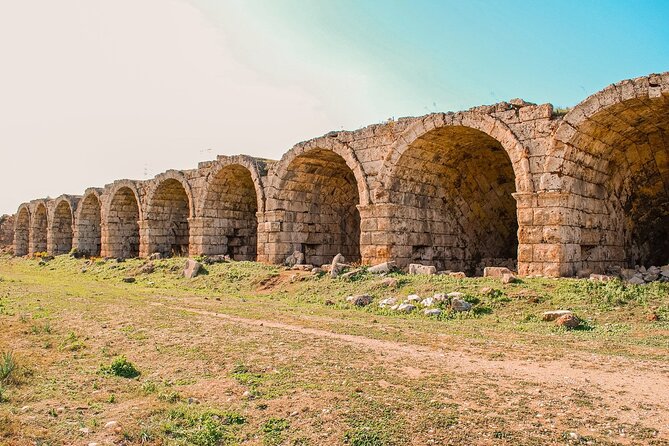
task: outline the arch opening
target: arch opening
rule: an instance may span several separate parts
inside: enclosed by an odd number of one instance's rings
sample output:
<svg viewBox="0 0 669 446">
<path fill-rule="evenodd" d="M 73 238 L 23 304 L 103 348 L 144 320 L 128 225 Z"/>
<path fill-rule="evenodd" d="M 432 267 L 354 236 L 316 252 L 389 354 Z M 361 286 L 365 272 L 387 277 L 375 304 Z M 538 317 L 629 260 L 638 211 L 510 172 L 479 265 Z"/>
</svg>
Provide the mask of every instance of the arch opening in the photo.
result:
<svg viewBox="0 0 669 446">
<path fill-rule="evenodd" d="M 111 257 L 126 258 L 138 257 L 139 253 L 140 236 L 139 235 L 139 204 L 134 192 L 128 187 L 120 187 L 111 200 L 109 210 L 107 217 L 107 252 Z"/>
<path fill-rule="evenodd" d="M 189 198 L 184 187 L 180 181 L 171 178 L 163 181 L 159 184 L 152 196 L 147 210 L 146 219 L 148 230 L 148 238 L 149 254 L 158 253 L 164 256 L 181 256 L 188 255 L 189 249 L 189 223 L 190 209 Z"/>
<path fill-rule="evenodd" d="M 87 256 L 99 256 L 101 252 L 101 205 L 99 199 L 94 193 L 90 193 L 82 200 L 77 220 L 77 249 L 80 255 Z"/>
<path fill-rule="evenodd" d="M 349 263 L 361 261 L 360 246 L 360 214 L 357 206 L 361 203 L 358 188 L 354 174 L 342 157 L 329 150 L 314 149 L 298 156 L 290 162 L 281 180 L 278 195 L 279 209 L 286 211 L 282 230 L 288 233 L 287 239 L 293 250 L 303 252 L 307 263 L 318 265 L 329 263 L 336 254 L 341 253 Z"/>
<path fill-rule="evenodd" d="M 580 239 L 581 268 L 602 271 L 610 267 L 659 266 L 669 264 L 669 97 L 638 98 L 619 103 L 598 112 L 587 119 L 578 127 L 575 135 L 566 144 L 565 159 L 569 161 L 564 173 L 571 185 L 571 189 L 579 198 L 581 228 Z"/>
<path fill-rule="evenodd" d="M 219 255 L 227 255 L 236 260 L 245 260 L 252 261 L 256 260 L 257 246 L 257 225 L 258 199 L 253 179 L 249 170 L 245 167 L 238 164 L 233 164 L 221 168 L 210 180 L 204 202 L 202 214 L 206 222 L 204 229 L 205 240 L 204 245 L 206 254 Z"/>
<path fill-rule="evenodd" d="M 512 195 L 516 191 L 514 170 L 509 156 L 499 141 L 477 129 L 461 126 L 446 126 L 429 131 L 412 142 L 397 161 L 392 173 L 389 186 L 390 201 L 400 206 L 402 218 L 397 220 L 397 231 L 402 233 L 399 238 L 405 242 L 404 254 L 409 262 L 428 264 L 444 270 L 464 271 L 469 275 L 480 275 L 485 266 L 506 266 L 515 270 L 518 245 L 517 233 L 518 229 L 516 202 Z"/>
<path fill-rule="evenodd" d="M 29 250 L 30 224 L 30 215 L 28 210 L 24 207 L 22 207 L 17 215 L 15 230 L 14 245 L 14 254 L 17 256 L 24 256 L 28 254 Z"/>
<path fill-rule="evenodd" d="M 72 248 L 73 236 L 73 219 L 71 205 L 65 200 L 61 200 L 57 205 L 54 211 L 51 227 L 51 254 L 56 255 L 65 254 L 70 252 Z"/>
<path fill-rule="evenodd" d="M 43 253 L 47 251 L 48 216 L 46 206 L 42 203 L 40 203 L 36 206 L 32 222 L 30 233 L 30 254 Z"/>
</svg>

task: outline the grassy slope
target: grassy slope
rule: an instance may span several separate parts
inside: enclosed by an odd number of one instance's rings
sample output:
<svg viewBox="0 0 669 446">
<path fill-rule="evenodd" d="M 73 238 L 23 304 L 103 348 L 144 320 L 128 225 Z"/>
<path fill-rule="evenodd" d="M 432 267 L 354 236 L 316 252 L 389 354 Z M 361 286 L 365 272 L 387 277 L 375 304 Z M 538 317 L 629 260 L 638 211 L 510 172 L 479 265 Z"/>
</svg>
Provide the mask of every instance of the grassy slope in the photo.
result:
<svg viewBox="0 0 669 446">
<path fill-rule="evenodd" d="M 497 361 L 530 359 L 538 363 L 577 354 L 597 354 L 606 357 L 665 362 L 669 359 L 669 285 L 625 286 L 619 283 L 595 284 L 586 281 L 535 279 L 505 286 L 491 279 L 398 276 L 399 289 L 383 287 L 378 278 L 365 274 L 353 281 L 333 280 L 252 263 L 219 264 L 208 267 L 208 273 L 191 280 L 179 277 L 183 260 L 157 260 L 153 274 L 139 273 L 144 261 L 93 263 L 61 256 L 41 267 L 36 260 L 0 258 L 0 350 L 13 350 L 20 367 L 13 382 L 3 384 L 5 402 L 0 404 L 0 443 L 18 444 L 108 441 L 125 444 L 342 444 L 470 444 L 475 437 L 480 444 L 540 444 L 563 441 L 567 431 L 589 429 L 581 434 L 598 444 L 615 444 L 622 440 L 609 432 L 623 426 L 626 442 L 652 443 L 659 436 L 654 427 L 626 420 L 623 404 L 619 416 L 611 416 L 609 404 L 594 391 L 575 387 L 563 390 L 561 395 L 540 395 L 543 386 L 522 379 L 506 380 L 484 374 L 460 374 L 432 362 L 295 332 L 213 318 L 201 312 L 211 312 L 288 324 L 449 351 L 465 352 Z M 429 318 L 419 315 L 396 315 L 372 305 L 363 309 L 349 307 L 343 300 L 349 294 L 370 293 L 376 298 L 460 291 L 476 304 L 476 313 Z M 536 318 L 543 310 L 569 308 L 586 320 L 585 329 L 568 332 Z M 101 368 L 123 353 L 143 372 L 138 379 L 129 380 L 99 373 Z M 118 432 L 103 427 L 108 420 L 118 420 Z M 492 287 L 500 292 L 481 294 L 482 287 Z M 136 283 L 122 283 L 121 278 L 135 276 Z M 658 314 L 660 321 L 647 321 L 650 313 Z"/>
</svg>

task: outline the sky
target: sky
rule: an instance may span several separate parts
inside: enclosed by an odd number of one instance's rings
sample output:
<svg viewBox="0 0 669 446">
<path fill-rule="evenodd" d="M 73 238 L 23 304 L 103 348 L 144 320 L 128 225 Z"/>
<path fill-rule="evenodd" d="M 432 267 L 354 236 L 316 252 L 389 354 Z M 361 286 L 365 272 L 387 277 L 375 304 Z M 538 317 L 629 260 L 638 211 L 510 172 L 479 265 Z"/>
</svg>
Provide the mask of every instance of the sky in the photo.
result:
<svg viewBox="0 0 669 446">
<path fill-rule="evenodd" d="M 148 179 L 168 169 L 188 169 L 219 154 L 244 154 L 278 159 L 295 144 L 333 130 L 352 129 L 398 117 L 457 110 L 517 98 L 564 107 L 574 105 L 614 81 L 669 70 L 669 2 L 661 1 L 367 0 L 0 0 L 0 213 L 14 213 L 20 203 L 41 197 L 83 193 L 86 187 L 100 187 L 119 178 Z"/>
</svg>

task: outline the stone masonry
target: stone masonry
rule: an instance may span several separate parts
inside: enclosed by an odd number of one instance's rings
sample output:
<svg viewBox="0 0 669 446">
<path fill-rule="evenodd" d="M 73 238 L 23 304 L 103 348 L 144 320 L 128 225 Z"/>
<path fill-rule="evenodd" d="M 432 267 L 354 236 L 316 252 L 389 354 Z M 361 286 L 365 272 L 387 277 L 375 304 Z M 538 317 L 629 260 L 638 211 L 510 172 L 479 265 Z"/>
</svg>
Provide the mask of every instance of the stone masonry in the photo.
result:
<svg viewBox="0 0 669 446">
<path fill-rule="evenodd" d="M 520 275 L 572 276 L 583 270 L 602 272 L 611 267 L 669 263 L 669 72 L 619 82 L 587 98 L 565 114 L 557 113 L 551 104 L 536 105 L 517 100 L 467 110 L 394 120 L 353 131 L 337 131 L 296 145 L 277 161 L 240 156 L 220 156 L 191 170 L 172 170 L 145 181 L 119 180 L 102 188 L 88 188 L 82 196 L 63 195 L 55 199 L 38 199 L 21 205 L 12 220 L 15 256 L 39 253 L 62 254 L 75 249 L 83 255 L 113 257 L 146 257 L 156 252 L 165 255 L 229 255 L 232 259 L 280 263 L 296 250 L 304 254 L 306 263 L 326 265 L 339 252 L 349 261 L 370 264 L 392 260 L 402 267 L 414 262 L 434 266 L 438 269 L 480 274 L 485 266 L 504 266 L 518 270 Z"/>
</svg>

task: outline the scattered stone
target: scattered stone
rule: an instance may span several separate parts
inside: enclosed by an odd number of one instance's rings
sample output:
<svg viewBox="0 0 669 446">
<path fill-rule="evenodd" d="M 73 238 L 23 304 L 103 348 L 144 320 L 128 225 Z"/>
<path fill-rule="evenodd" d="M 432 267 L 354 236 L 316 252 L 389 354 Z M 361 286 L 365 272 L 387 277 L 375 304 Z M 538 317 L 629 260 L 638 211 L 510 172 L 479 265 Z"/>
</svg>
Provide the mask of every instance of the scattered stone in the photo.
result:
<svg viewBox="0 0 669 446">
<path fill-rule="evenodd" d="M 436 293 L 432 298 L 434 301 L 441 302 L 447 301 L 448 299 L 447 295 L 443 293 Z"/>
<path fill-rule="evenodd" d="M 139 272 L 142 274 L 152 274 L 155 270 L 155 265 L 151 262 L 149 262 L 140 267 Z"/>
<path fill-rule="evenodd" d="M 117 421 L 109 421 L 104 425 L 104 429 L 116 429 L 119 425 Z"/>
<path fill-rule="evenodd" d="M 416 308 L 415 306 L 409 303 L 402 303 L 397 307 L 397 311 L 403 312 L 405 313 L 409 313 L 413 312 Z"/>
<path fill-rule="evenodd" d="M 549 311 L 546 311 L 542 313 L 542 320 L 545 321 L 551 321 L 556 320 L 561 317 L 563 316 L 572 314 L 572 312 L 568 310 L 553 310 Z"/>
<path fill-rule="evenodd" d="M 507 273 L 502 275 L 502 280 L 501 280 L 503 284 L 509 284 L 514 283 L 518 280 L 517 279 L 514 274 L 510 273 Z"/>
<path fill-rule="evenodd" d="M 441 314 L 442 312 L 443 311 L 437 308 L 427 308 L 422 312 L 427 316 L 437 316 Z"/>
<path fill-rule="evenodd" d="M 253 399 L 253 395 L 250 391 L 246 390 L 242 395 L 243 398 L 249 399 Z"/>
<path fill-rule="evenodd" d="M 351 271 L 345 273 L 340 276 L 343 279 L 349 280 L 358 274 L 362 271 L 360 268 L 358 268 Z"/>
<path fill-rule="evenodd" d="M 415 294 L 410 294 L 412 295 L 408 295 L 406 301 L 409 302 L 417 302 L 421 301 L 421 297 Z"/>
<path fill-rule="evenodd" d="M 200 263 L 192 259 L 187 259 L 185 265 L 183 273 L 184 277 L 188 278 L 192 278 L 196 277 L 199 273 L 202 267 Z"/>
<path fill-rule="evenodd" d="M 628 280 L 629 285 L 630 284 L 637 285 L 643 285 L 646 283 L 644 279 L 641 277 L 635 276 Z"/>
<path fill-rule="evenodd" d="M 408 273 L 412 275 L 435 275 L 437 270 L 435 266 L 430 266 L 419 264 L 410 264 L 408 269 Z"/>
<path fill-rule="evenodd" d="M 461 298 L 465 295 L 463 293 L 459 292 L 451 292 L 447 294 L 447 297 L 451 299 L 456 298 Z"/>
<path fill-rule="evenodd" d="M 314 265 L 308 264 L 299 264 L 291 267 L 291 270 L 312 271 L 310 270 L 314 269 Z"/>
<path fill-rule="evenodd" d="M 286 266 L 291 267 L 305 263 L 304 262 L 305 258 L 303 253 L 299 251 L 294 251 L 293 254 L 289 255 L 286 259 L 284 263 Z"/>
<path fill-rule="evenodd" d="M 614 279 L 614 277 L 602 274 L 590 274 L 589 276 L 589 280 L 595 282 L 607 282 Z"/>
<path fill-rule="evenodd" d="M 147 259 L 151 261 L 158 260 L 162 259 L 162 254 L 158 252 L 156 252 L 152 254 Z"/>
<path fill-rule="evenodd" d="M 231 261 L 231 259 L 229 255 L 213 255 L 209 256 L 204 256 L 202 259 L 202 263 L 209 265 L 220 263 L 225 263 Z"/>
<path fill-rule="evenodd" d="M 88 443 L 88 446 L 98 446 L 100 445 L 96 442 L 92 442 Z"/>
<path fill-rule="evenodd" d="M 483 276 L 486 277 L 501 278 L 505 274 L 513 274 L 513 272 L 506 267 L 485 267 L 484 269 Z"/>
<path fill-rule="evenodd" d="M 380 301 L 378 305 L 382 308 L 391 307 L 397 304 L 397 299 L 392 297 L 388 298 L 387 298 Z"/>
<path fill-rule="evenodd" d="M 480 289 L 480 294 L 489 294 L 493 292 L 495 290 L 491 287 L 484 287 Z"/>
<path fill-rule="evenodd" d="M 463 272 L 449 272 L 448 275 L 450 277 L 458 279 L 462 279 L 467 277 L 465 273 Z"/>
<path fill-rule="evenodd" d="M 380 274 L 389 273 L 396 269 L 396 265 L 395 262 L 389 261 L 390 262 L 385 262 L 369 267 L 367 271 L 372 274 Z"/>
<path fill-rule="evenodd" d="M 345 257 L 339 253 L 334 257 L 330 267 L 330 277 L 334 278 L 340 275 L 348 266 L 345 262 Z"/>
<path fill-rule="evenodd" d="M 79 432 L 85 435 L 89 434 L 90 433 L 90 429 L 85 427 L 79 429 Z"/>
<path fill-rule="evenodd" d="M 372 301 L 373 300 L 372 296 L 366 295 L 357 295 L 353 296 L 347 296 L 346 301 L 353 305 L 358 306 L 365 306 L 369 305 Z"/>
<path fill-rule="evenodd" d="M 564 327 L 568 329 L 573 329 L 578 327 L 581 323 L 579 318 L 573 314 L 566 314 L 556 319 L 556 325 Z"/>
<path fill-rule="evenodd" d="M 133 277 L 126 277 L 121 280 L 125 283 L 133 283 L 137 280 Z"/>
<path fill-rule="evenodd" d="M 20 412 L 25 413 L 31 410 L 31 406 L 26 406 L 28 405 L 24 406 L 20 408 Z"/>
<path fill-rule="evenodd" d="M 471 310 L 472 306 L 472 304 L 462 299 L 458 298 L 452 298 L 451 301 L 450 305 L 452 310 L 458 312 L 466 312 Z"/>
<path fill-rule="evenodd" d="M 323 269 L 319 267 L 315 267 L 310 271 L 314 274 L 319 274 L 323 273 Z"/>
<path fill-rule="evenodd" d="M 421 305 L 425 307 L 429 307 L 434 306 L 437 301 L 432 297 L 430 297 L 423 299 L 420 303 Z"/>
<path fill-rule="evenodd" d="M 385 278 L 378 283 L 382 286 L 384 286 L 390 288 L 395 288 L 397 287 L 399 283 L 397 279 L 390 277 L 386 278 Z"/>
</svg>

